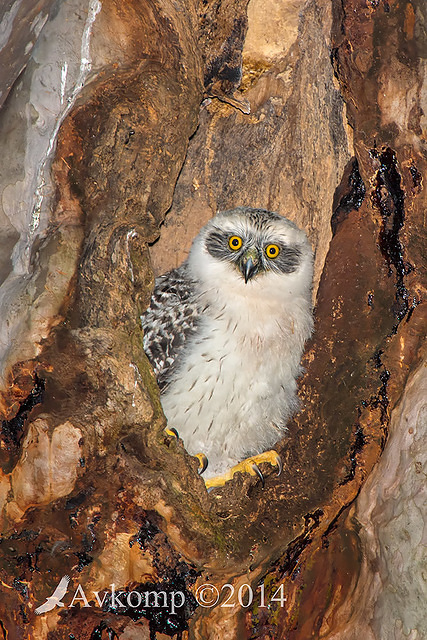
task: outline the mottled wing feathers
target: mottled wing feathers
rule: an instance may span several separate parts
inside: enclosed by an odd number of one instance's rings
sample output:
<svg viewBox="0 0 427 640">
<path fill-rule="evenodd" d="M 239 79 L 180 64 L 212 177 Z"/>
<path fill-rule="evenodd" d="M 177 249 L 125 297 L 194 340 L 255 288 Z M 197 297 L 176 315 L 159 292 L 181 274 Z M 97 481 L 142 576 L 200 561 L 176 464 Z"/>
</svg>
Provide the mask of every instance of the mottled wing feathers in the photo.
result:
<svg viewBox="0 0 427 640">
<path fill-rule="evenodd" d="M 174 370 L 174 365 L 177 357 L 197 328 L 200 317 L 200 313 L 197 303 L 194 283 L 189 276 L 186 264 L 156 279 L 155 287 L 149 307 L 141 317 L 144 334 L 144 349 L 153 367 L 160 389 L 164 388 L 168 383 Z"/>
</svg>

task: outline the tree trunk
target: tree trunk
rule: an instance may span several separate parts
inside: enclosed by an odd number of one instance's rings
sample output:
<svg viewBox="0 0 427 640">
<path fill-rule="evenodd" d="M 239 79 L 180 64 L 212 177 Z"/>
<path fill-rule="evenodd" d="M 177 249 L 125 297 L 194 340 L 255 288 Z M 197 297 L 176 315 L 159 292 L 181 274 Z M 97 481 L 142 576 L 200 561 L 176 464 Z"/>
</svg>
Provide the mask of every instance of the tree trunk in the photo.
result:
<svg viewBox="0 0 427 640">
<path fill-rule="evenodd" d="M 18 1 L 2 8 L 1 78 L 0 339 L 2 436 L 0 451 L 0 628 L 5 638 L 101 640 L 105 638 L 286 639 L 421 638 L 425 632 L 422 556 L 425 407 L 425 275 L 424 265 L 426 44 L 423 8 L 416 0 L 402 4 L 356 0 L 249 0 L 170 1 L 166 0 L 72 0 L 62 3 Z M 143 349 L 139 316 L 149 302 L 155 275 L 181 264 L 197 231 L 216 211 L 240 205 L 262 207 L 281 213 L 306 229 L 316 252 L 314 288 L 316 327 L 304 358 L 305 372 L 299 382 L 302 409 L 277 447 L 285 466 L 280 477 L 264 466 L 265 485 L 239 474 L 222 488 L 208 493 L 181 441 L 167 435 L 156 383 Z M 61 606 L 41 607 L 60 584 L 65 584 Z"/>
</svg>

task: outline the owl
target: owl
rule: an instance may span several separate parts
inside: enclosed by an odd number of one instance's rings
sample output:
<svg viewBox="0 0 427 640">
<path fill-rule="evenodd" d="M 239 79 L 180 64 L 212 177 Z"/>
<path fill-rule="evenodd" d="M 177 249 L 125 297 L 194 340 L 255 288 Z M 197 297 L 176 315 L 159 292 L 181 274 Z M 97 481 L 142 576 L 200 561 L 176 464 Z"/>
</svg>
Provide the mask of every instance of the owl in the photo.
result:
<svg viewBox="0 0 427 640">
<path fill-rule="evenodd" d="M 313 323 L 311 297 L 313 261 L 312 249 L 304 232 L 286 218 L 267 210 L 239 207 L 218 214 L 202 229 L 193 242 L 188 259 L 178 268 L 157 279 L 149 308 L 141 317 L 144 331 L 144 349 L 153 367 L 161 392 L 161 402 L 170 427 L 176 429 L 190 455 L 205 453 L 209 463 L 204 478 L 220 476 L 246 458 L 267 451 L 283 436 L 289 418 L 298 406 L 296 381 L 301 372 L 300 362 L 305 342 L 312 332 Z"/>
</svg>

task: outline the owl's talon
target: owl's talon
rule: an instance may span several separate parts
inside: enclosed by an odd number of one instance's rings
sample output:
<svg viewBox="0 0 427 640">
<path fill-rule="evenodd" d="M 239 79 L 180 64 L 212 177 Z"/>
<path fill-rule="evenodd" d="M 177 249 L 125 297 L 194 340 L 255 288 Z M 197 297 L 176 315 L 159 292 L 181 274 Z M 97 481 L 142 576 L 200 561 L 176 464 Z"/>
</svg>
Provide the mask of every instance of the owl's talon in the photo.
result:
<svg viewBox="0 0 427 640">
<path fill-rule="evenodd" d="M 263 453 L 247 458 L 230 469 L 222 475 L 211 478 L 205 480 L 205 484 L 207 489 L 224 486 L 226 482 L 230 481 L 237 472 L 244 473 L 248 473 L 253 476 L 257 476 L 260 478 L 263 488 L 265 484 L 264 477 L 258 465 L 264 463 L 268 463 L 273 466 L 277 466 L 279 470 L 277 475 L 280 475 L 283 467 L 280 457 L 275 450 L 270 450 Z"/>
<path fill-rule="evenodd" d="M 199 460 L 199 464 L 198 473 L 200 475 L 204 473 L 208 466 L 208 460 L 205 454 L 201 453 L 200 453 L 193 456 Z"/>
<path fill-rule="evenodd" d="M 264 476 L 256 463 L 255 462 L 252 464 L 252 468 L 261 481 L 262 487 L 263 489 L 265 486 L 265 481 Z"/>
<path fill-rule="evenodd" d="M 164 430 L 166 434 L 177 439 L 179 439 L 179 435 L 176 429 L 172 427 L 168 427 Z"/>
</svg>

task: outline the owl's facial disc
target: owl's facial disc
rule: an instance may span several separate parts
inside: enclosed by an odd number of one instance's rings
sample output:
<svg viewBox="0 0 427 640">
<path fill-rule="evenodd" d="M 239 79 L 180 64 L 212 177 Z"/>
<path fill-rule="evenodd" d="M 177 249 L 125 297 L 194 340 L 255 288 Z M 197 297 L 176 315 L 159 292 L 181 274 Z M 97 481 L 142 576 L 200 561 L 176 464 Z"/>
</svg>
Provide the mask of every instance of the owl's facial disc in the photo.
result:
<svg viewBox="0 0 427 640">
<path fill-rule="evenodd" d="M 293 228 L 288 221 L 280 223 L 278 230 L 268 225 L 263 229 L 260 222 L 252 224 L 249 218 L 238 219 L 232 223 L 220 215 L 214 221 L 211 226 L 206 228 L 203 247 L 214 259 L 230 263 L 233 268 L 246 283 L 268 272 L 279 274 L 286 274 L 295 272 L 301 263 L 302 251 L 297 240 L 291 240 Z"/>
<path fill-rule="evenodd" d="M 244 253 L 238 264 L 246 283 L 259 272 L 261 266 L 260 262 L 260 258 L 257 249 L 251 248 Z"/>
</svg>

